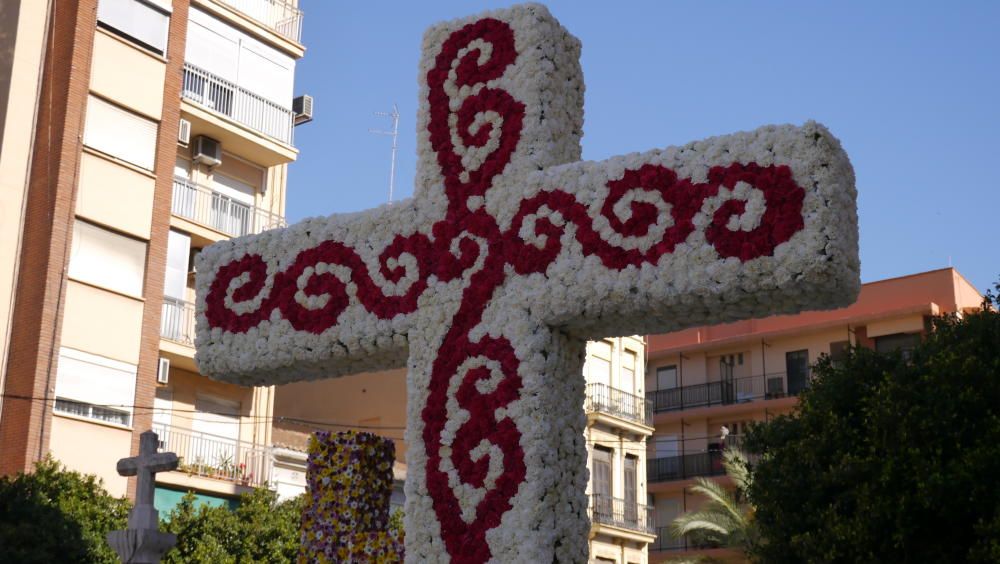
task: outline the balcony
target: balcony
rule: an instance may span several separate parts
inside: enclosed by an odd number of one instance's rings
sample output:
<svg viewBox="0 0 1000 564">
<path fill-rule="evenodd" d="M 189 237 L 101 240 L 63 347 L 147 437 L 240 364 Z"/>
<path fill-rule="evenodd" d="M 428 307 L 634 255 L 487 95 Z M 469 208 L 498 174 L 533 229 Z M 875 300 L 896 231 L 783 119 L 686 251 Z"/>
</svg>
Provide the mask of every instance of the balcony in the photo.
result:
<svg viewBox="0 0 1000 564">
<path fill-rule="evenodd" d="M 189 474 L 222 480 L 252 487 L 261 487 L 269 485 L 271 476 L 272 460 L 270 449 L 260 446 L 206 433 L 194 432 L 167 425 L 154 423 L 152 427 L 159 437 L 159 451 L 174 452 L 180 459 L 179 471 Z"/>
<path fill-rule="evenodd" d="M 301 43 L 303 15 L 302 11 L 290 3 L 280 0 L 216 0 L 221 3 L 229 6 L 290 40 Z"/>
<path fill-rule="evenodd" d="M 653 406 L 653 412 L 658 413 L 703 407 L 750 402 L 765 399 L 775 399 L 796 396 L 809 385 L 810 376 L 789 378 L 784 372 L 697 384 L 647 392 L 647 398 Z"/>
<path fill-rule="evenodd" d="M 588 414 L 604 414 L 649 428 L 653 427 L 653 416 L 652 403 L 640 396 L 632 394 L 605 384 L 593 383 L 587 386 L 585 409 Z"/>
<path fill-rule="evenodd" d="M 161 338 L 190 347 L 194 347 L 195 331 L 195 307 L 193 303 L 166 296 L 164 297 L 161 320 Z"/>
<path fill-rule="evenodd" d="M 722 451 L 714 450 L 705 452 L 694 453 L 651 459 L 647 459 L 647 482 L 661 482 L 681 480 L 697 477 L 717 476 L 725 474 Z"/>
<path fill-rule="evenodd" d="M 215 113 L 220 114 L 250 129 L 290 146 L 293 142 L 294 114 L 291 110 L 222 78 L 188 63 L 183 66 L 182 89 L 182 97 Z"/>
<path fill-rule="evenodd" d="M 210 188 L 193 183 L 183 178 L 175 177 L 173 185 L 172 214 L 184 218 L 232 237 L 254 234 L 267 230 L 287 226 L 283 216 L 236 200 Z"/>
<path fill-rule="evenodd" d="M 701 550 L 718 548 L 718 544 L 709 542 L 701 543 L 697 543 L 685 538 L 674 538 L 670 532 L 669 527 L 663 526 L 656 528 L 656 541 L 648 546 L 650 551 L 670 551 Z"/>
<path fill-rule="evenodd" d="M 653 507 L 632 501 L 612 497 L 602 494 L 592 494 L 589 510 L 592 524 L 612 527 L 651 536 L 655 534 L 655 528 L 653 524 Z"/>
</svg>

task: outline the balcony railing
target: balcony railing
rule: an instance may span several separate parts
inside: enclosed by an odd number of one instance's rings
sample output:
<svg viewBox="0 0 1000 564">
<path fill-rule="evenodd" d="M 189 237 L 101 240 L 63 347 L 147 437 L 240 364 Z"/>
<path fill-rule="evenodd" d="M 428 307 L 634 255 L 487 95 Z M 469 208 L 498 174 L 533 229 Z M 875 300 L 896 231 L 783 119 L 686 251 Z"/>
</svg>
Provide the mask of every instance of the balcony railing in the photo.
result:
<svg viewBox="0 0 1000 564">
<path fill-rule="evenodd" d="M 710 382 L 647 392 L 647 399 L 651 402 L 656 413 L 695 408 L 755 401 L 763 399 L 773 399 L 797 395 L 809 385 L 809 373 L 803 377 L 789 379 L 785 373 L 774 373 L 727 380 Z"/>
<path fill-rule="evenodd" d="M 270 483 L 272 464 L 272 456 L 268 448 L 224 437 L 181 429 L 168 425 L 154 423 L 152 427 L 159 437 L 159 450 L 173 452 L 181 459 L 178 470 L 190 474 L 225 480 L 253 487 L 265 486 Z"/>
<path fill-rule="evenodd" d="M 195 307 L 193 303 L 188 302 L 167 296 L 164 296 L 161 321 L 161 336 L 165 339 L 193 347 L 195 336 Z"/>
<path fill-rule="evenodd" d="M 585 408 L 588 413 L 593 412 L 606 413 L 627 420 L 651 427 L 653 423 L 653 416 L 652 403 L 640 396 L 623 391 L 605 384 L 594 383 L 587 385 L 587 392 Z"/>
<path fill-rule="evenodd" d="M 703 549 L 718 548 L 718 544 L 705 542 L 703 543 L 697 543 L 685 538 L 673 538 L 667 526 L 656 527 L 656 541 L 649 546 L 649 550 L 654 551 L 677 551 Z"/>
<path fill-rule="evenodd" d="M 651 459 L 647 459 L 647 481 L 652 482 L 661 482 L 686 479 L 701 476 L 715 476 L 725 474 L 722 451 L 715 450 L 704 452 L 694 453 Z"/>
<path fill-rule="evenodd" d="M 182 97 L 230 118 L 248 127 L 287 144 L 292 144 L 293 140 L 294 112 L 261 96 L 189 63 L 185 63 L 183 68 Z"/>
<path fill-rule="evenodd" d="M 265 230 L 287 226 L 285 220 L 282 216 L 236 200 L 210 188 L 193 183 L 183 178 L 175 177 L 173 185 L 172 212 L 176 215 L 193 221 L 231 236 L 239 236 L 259 233 Z"/>
<path fill-rule="evenodd" d="M 593 523 L 612 526 L 633 531 L 649 534 L 655 534 L 655 528 L 653 522 L 653 507 L 635 502 L 600 494 L 592 494 L 590 502 L 590 515 Z"/>
<path fill-rule="evenodd" d="M 288 2 L 280 0 L 218 0 L 270 28 L 288 39 L 301 43 L 301 37 L 303 16 L 302 11 Z"/>
</svg>

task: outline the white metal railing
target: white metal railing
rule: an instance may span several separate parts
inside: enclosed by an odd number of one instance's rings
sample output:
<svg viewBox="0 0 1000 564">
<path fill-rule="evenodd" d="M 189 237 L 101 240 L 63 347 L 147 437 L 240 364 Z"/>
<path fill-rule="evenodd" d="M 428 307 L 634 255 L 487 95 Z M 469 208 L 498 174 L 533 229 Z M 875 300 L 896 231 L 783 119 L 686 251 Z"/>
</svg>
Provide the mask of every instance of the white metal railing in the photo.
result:
<svg viewBox="0 0 1000 564">
<path fill-rule="evenodd" d="M 288 2 L 280 0 L 217 0 L 222 3 L 228 5 L 255 20 L 274 30 L 281 35 L 294 41 L 301 43 L 303 14 L 300 9 Z"/>
<path fill-rule="evenodd" d="M 182 88 L 182 96 L 187 99 L 228 117 L 253 129 L 287 144 L 292 144 L 293 140 L 294 114 L 291 110 L 218 76 L 186 62 L 183 67 Z"/>
<path fill-rule="evenodd" d="M 195 336 L 195 304 L 164 295 L 161 322 L 161 336 L 165 339 L 193 347 Z"/>
<path fill-rule="evenodd" d="M 287 226 L 284 217 L 266 210 L 236 200 L 208 187 L 196 184 L 176 176 L 173 184 L 172 213 L 232 236 L 239 236 L 259 233 L 266 230 Z"/>
<path fill-rule="evenodd" d="M 266 486 L 270 484 L 273 459 L 269 448 L 224 437 L 179 428 L 155 422 L 152 427 L 159 437 L 159 450 L 175 453 L 180 460 L 178 470 L 190 474 L 220 479 L 255 487 Z"/>
</svg>

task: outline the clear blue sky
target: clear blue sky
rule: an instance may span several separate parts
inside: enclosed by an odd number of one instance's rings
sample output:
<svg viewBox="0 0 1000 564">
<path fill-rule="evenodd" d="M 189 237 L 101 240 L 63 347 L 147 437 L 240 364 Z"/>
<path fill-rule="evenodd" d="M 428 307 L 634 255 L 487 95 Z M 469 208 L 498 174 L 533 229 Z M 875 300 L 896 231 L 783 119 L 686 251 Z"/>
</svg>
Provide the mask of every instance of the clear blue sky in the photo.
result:
<svg viewBox="0 0 1000 564">
<path fill-rule="evenodd" d="M 855 167 L 859 192 L 862 274 L 865 282 L 953 265 L 982 291 L 999 279 L 1000 267 L 1000 2 L 823 2 L 814 1 L 692 2 L 547 2 L 549 9 L 583 44 L 582 64 L 586 82 L 584 159 L 599 160 L 618 154 L 662 147 L 769 124 L 819 120 L 841 139 Z M 389 120 L 371 115 L 398 103 L 401 115 L 396 197 L 411 196 L 415 165 L 415 118 L 417 103 L 417 66 L 422 33 L 434 22 L 510 5 L 506 2 L 421 1 L 407 2 L 304 0 L 306 55 L 297 70 L 296 92 L 314 95 L 316 120 L 296 129 L 299 160 L 291 166 L 287 214 L 292 222 L 311 216 L 362 210 L 387 201 L 391 139 L 367 133 L 369 128 L 390 128 Z"/>
</svg>

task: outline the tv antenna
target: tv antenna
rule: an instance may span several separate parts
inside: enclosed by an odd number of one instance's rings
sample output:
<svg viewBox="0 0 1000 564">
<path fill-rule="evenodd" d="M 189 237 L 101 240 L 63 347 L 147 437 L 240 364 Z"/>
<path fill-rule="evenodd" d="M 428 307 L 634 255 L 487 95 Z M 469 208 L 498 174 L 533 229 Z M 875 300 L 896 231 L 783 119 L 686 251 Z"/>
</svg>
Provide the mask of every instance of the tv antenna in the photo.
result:
<svg viewBox="0 0 1000 564">
<path fill-rule="evenodd" d="M 389 194 L 388 203 L 393 203 L 394 184 L 396 165 L 397 144 L 399 116 L 397 106 L 394 102 L 392 112 L 374 112 L 374 116 L 392 118 L 393 122 L 393 126 L 391 131 L 374 129 L 369 129 L 369 132 L 374 134 L 392 136 L 391 164 L 389 186 Z"/>
</svg>

